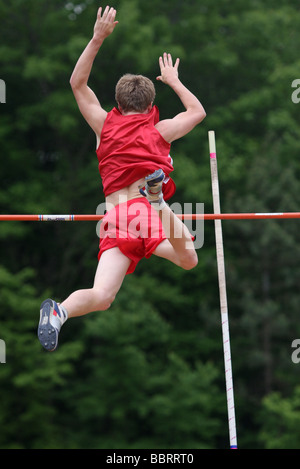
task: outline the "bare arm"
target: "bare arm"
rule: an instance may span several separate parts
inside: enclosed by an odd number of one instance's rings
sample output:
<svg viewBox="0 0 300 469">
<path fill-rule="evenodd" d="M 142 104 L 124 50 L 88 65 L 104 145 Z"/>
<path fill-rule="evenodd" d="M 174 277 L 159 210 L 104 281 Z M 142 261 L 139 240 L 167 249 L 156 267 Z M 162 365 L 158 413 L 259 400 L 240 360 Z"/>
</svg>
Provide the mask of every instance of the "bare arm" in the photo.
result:
<svg viewBox="0 0 300 469">
<path fill-rule="evenodd" d="M 157 77 L 157 79 L 170 86 L 180 99 L 186 111 L 178 114 L 172 119 L 163 120 L 157 123 L 156 127 L 166 141 L 171 142 L 182 137 L 188 133 L 205 118 L 206 113 L 202 105 L 195 95 L 186 88 L 178 78 L 178 73 L 179 59 L 177 59 L 173 67 L 173 64 L 171 54 L 166 54 L 165 52 L 164 56 L 159 58 L 159 63 L 161 71 L 161 75 Z"/>
<path fill-rule="evenodd" d="M 107 113 L 101 106 L 95 94 L 88 85 L 88 81 L 95 58 L 105 38 L 109 36 L 113 31 L 118 22 L 115 20 L 116 10 L 107 6 L 102 15 L 102 8 L 100 7 L 97 14 L 97 19 L 95 24 L 93 37 L 81 55 L 75 67 L 70 80 L 71 87 L 80 110 L 83 116 L 94 131 L 97 137 L 97 146 L 99 141 L 100 135 Z"/>
</svg>

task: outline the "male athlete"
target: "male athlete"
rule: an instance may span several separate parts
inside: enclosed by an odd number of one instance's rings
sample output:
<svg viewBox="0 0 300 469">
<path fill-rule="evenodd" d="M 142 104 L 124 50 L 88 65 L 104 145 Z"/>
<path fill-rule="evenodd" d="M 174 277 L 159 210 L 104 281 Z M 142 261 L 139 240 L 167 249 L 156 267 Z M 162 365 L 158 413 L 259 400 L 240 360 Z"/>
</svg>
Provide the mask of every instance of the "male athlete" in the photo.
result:
<svg viewBox="0 0 300 469">
<path fill-rule="evenodd" d="M 101 224 L 99 258 L 93 288 L 76 291 L 60 304 L 50 299 L 45 300 L 41 305 L 38 337 L 43 347 L 49 351 L 55 350 L 58 344 L 58 335 L 61 327 L 68 318 L 85 315 L 91 312 L 105 310 L 109 308 L 121 286 L 125 275 L 133 272 L 138 262 L 144 257 L 148 258 L 153 254 L 166 259 L 187 270 L 196 266 L 198 261 L 191 236 L 187 228 L 170 209 L 165 202 L 175 193 L 175 184 L 169 175 L 173 170 L 170 152 L 171 142 L 184 136 L 203 120 L 206 114 L 200 102 L 181 82 L 178 77 L 179 58 L 173 66 L 172 55 L 164 53 L 159 59 L 161 75 L 156 79 L 170 86 L 181 101 L 185 110 L 173 118 L 160 121 L 157 107 L 153 105 L 155 91 L 153 83 L 145 76 L 125 74 L 117 83 L 115 95 L 118 107 L 107 113 L 102 107 L 94 92 L 88 87 L 88 81 L 95 58 L 104 41 L 114 30 L 117 24 L 115 9 L 108 6 L 103 11 L 99 8 L 92 38 L 78 60 L 71 77 L 70 83 L 80 111 L 96 135 L 96 150 L 106 203 L 108 210 Z"/>
</svg>

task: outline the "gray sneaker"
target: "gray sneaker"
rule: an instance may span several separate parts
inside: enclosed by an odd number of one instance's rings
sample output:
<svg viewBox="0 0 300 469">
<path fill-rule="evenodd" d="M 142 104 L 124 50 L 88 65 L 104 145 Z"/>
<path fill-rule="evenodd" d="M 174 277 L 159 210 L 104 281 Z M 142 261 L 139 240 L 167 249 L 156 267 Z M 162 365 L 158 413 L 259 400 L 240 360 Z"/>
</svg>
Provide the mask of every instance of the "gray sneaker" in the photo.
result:
<svg viewBox="0 0 300 469">
<path fill-rule="evenodd" d="M 163 201 L 163 196 L 162 189 L 163 181 L 165 177 L 164 173 L 162 169 L 158 169 L 151 174 L 146 177 L 145 180 L 146 181 L 145 190 L 141 188 L 139 189 L 141 194 L 146 197 L 148 201 L 152 204 L 156 204 L 160 205 Z"/>
<path fill-rule="evenodd" d="M 38 338 L 42 346 L 48 351 L 53 351 L 57 348 L 58 342 L 58 336 L 62 325 L 67 319 L 67 314 L 65 309 L 57 305 L 57 303 L 51 299 L 47 299 L 41 304 L 40 311 L 40 319 L 38 329 Z"/>
</svg>

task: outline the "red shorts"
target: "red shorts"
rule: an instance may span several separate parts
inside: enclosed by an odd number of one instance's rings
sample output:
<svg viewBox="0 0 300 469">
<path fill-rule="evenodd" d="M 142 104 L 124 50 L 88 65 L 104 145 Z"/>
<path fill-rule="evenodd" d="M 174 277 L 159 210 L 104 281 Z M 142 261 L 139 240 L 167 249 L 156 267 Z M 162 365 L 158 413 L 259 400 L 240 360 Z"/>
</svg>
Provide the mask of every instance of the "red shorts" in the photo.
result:
<svg viewBox="0 0 300 469">
<path fill-rule="evenodd" d="M 149 258 L 153 253 L 157 246 L 166 238 L 161 221 L 156 210 L 152 208 L 149 202 L 144 198 L 136 198 L 120 204 L 107 212 L 104 217 L 100 226 L 100 239 L 98 259 L 99 260 L 103 252 L 114 247 L 118 247 L 122 253 L 130 259 L 131 263 L 128 269 L 127 274 L 133 273 L 139 261 L 143 258 Z"/>
</svg>

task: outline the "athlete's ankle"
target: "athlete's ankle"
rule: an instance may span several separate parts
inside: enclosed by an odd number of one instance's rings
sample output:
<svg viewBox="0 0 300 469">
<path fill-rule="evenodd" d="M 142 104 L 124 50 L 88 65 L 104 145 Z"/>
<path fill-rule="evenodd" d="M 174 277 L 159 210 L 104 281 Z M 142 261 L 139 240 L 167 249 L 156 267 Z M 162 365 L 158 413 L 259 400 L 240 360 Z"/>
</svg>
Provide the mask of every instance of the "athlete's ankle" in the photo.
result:
<svg viewBox="0 0 300 469">
<path fill-rule="evenodd" d="M 64 306 L 62 304 L 58 303 L 57 304 L 57 305 L 61 313 L 60 317 L 59 318 L 62 326 L 67 320 L 69 316 L 68 313 L 68 312 Z"/>
<path fill-rule="evenodd" d="M 158 199 L 150 201 L 149 201 L 151 205 L 156 211 L 160 211 L 167 207 L 167 204 L 163 198 L 163 197 L 162 193 L 161 195 Z"/>
</svg>

